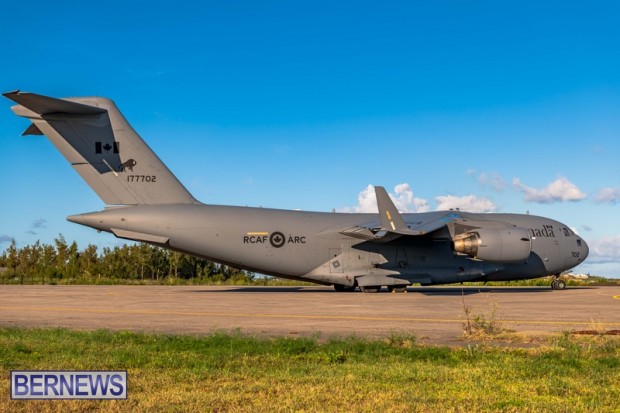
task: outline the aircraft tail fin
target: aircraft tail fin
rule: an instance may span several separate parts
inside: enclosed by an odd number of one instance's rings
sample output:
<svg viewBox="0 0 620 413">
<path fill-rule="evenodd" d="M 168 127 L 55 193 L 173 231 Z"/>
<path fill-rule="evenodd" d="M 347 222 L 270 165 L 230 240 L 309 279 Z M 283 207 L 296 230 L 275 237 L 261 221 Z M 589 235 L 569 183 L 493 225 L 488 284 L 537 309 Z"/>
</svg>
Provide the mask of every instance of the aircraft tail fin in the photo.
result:
<svg viewBox="0 0 620 413">
<path fill-rule="evenodd" d="M 111 100 L 98 97 L 85 97 L 60 99 L 29 93 L 14 91 L 3 95 L 19 104 L 10 108 L 18 115 L 28 119 L 33 123 L 24 131 L 23 135 L 45 135 L 65 157 L 88 184 L 107 205 L 135 205 L 181 203 L 197 203 L 195 199 L 132 128 Z"/>
</svg>

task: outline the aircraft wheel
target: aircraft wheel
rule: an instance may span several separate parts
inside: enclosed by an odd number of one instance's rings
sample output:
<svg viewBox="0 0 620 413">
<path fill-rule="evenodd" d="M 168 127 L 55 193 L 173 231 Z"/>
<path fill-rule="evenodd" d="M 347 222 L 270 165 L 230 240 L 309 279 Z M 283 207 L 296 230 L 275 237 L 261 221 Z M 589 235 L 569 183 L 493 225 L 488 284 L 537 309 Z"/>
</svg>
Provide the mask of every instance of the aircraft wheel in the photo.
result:
<svg viewBox="0 0 620 413">
<path fill-rule="evenodd" d="M 551 284 L 551 288 L 554 290 L 564 290 L 566 287 L 566 285 L 565 281 L 557 279 L 558 280 L 553 280 Z"/>
<path fill-rule="evenodd" d="M 360 287 L 362 292 L 367 293 L 376 293 L 380 291 L 381 287 L 382 286 L 367 286 L 363 287 Z"/>
<path fill-rule="evenodd" d="M 334 284 L 334 289 L 338 292 L 351 292 L 355 291 L 356 287 L 354 284 L 354 286 L 350 286 L 339 284 Z"/>
<path fill-rule="evenodd" d="M 407 286 L 388 286 L 388 292 L 393 293 L 403 293 L 407 291 Z"/>
</svg>

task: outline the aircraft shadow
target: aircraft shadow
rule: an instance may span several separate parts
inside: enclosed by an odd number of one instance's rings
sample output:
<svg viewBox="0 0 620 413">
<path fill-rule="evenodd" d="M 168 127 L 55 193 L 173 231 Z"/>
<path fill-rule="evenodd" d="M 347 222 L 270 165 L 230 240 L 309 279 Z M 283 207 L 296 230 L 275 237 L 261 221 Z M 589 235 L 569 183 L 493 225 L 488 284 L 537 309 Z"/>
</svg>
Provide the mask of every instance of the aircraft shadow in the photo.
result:
<svg viewBox="0 0 620 413">
<path fill-rule="evenodd" d="M 462 288 L 458 287 L 452 288 L 439 287 L 441 288 L 414 287 L 408 288 L 408 292 L 415 293 L 421 293 L 425 295 L 450 296 L 473 295 L 483 293 L 494 293 L 492 294 L 501 293 L 541 293 L 554 291 L 549 287 L 466 287 Z"/>
<path fill-rule="evenodd" d="M 325 289 L 321 287 L 288 287 L 290 286 L 282 287 L 273 287 L 255 286 L 239 287 L 231 286 L 226 288 L 208 289 L 192 291 L 190 292 L 199 293 L 245 293 L 249 292 L 254 293 L 289 293 L 293 292 L 298 293 L 326 293 Z M 327 291 L 337 292 L 332 289 Z"/>
<path fill-rule="evenodd" d="M 439 287 L 410 287 L 406 290 L 410 293 L 419 293 L 431 296 L 452 296 L 471 295 L 483 293 L 503 294 L 508 293 L 539 293 L 554 292 L 549 286 L 531 287 L 473 287 L 469 286 L 465 287 Z M 352 293 L 342 292 L 337 292 L 330 287 L 305 287 L 301 286 L 297 287 L 293 286 L 275 287 L 253 286 L 243 286 L 239 287 L 231 286 L 226 288 L 208 289 L 193 290 L 192 293 L 290 293 L 319 294 L 330 293 L 347 295 Z M 592 287 L 568 287 L 567 290 L 587 289 Z M 388 293 L 384 287 L 379 294 Z M 360 293 L 359 289 L 356 293 Z"/>
<path fill-rule="evenodd" d="M 451 296 L 464 295 L 470 295 L 482 293 L 502 294 L 511 293 L 545 293 L 557 291 L 548 286 L 532 287 L 503 287 L 499 286 L 495 287 L 473 287 L 457 287 L 451 288 L 441 287 L 437 288 L 421 287 L 412 287 L 408 288 L 408 292 L 417 293 L 421 293 L 427 295 Z M 567 287 L 567 290 L 587 289 L 592 287 Z"/>
</svg>

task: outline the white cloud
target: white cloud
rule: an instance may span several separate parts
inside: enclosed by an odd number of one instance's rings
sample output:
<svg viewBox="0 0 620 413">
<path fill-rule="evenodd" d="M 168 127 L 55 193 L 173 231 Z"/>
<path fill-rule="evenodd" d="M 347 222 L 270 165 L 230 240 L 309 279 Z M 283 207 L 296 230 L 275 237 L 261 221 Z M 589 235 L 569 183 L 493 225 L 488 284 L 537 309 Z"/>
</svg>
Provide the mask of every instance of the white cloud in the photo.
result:
<svg viewBox="0 0 620 413">
<path fill-rule="evenodd" d="M 478 197 L 474 195 L 468 195 L 460 197 L 449 195 L 437 196 L 435 199 L 438 203 L 436 210 L 441 210 L 458 209 L 462 211 L 473 212 L 493 212 L 496 210 L 496 206 L 486 197 Z"/>
<path fill-rule="evenodd" d="M 460 197 L 450 195 L 434 197 L 437 204 L 436 210 L 441 210 L 458 209 L 469 212 L 493 212 L 498 208 L 487 197 L 478 197 L 474 195 L 468 195 Z M 399 211 L 404 213 L 413 212 L 427 212 L 431 210 L 428 200 L 414 197 L 413 191 L 408 183 L 402 183 L 394 187 L 394 192 L 388 194 Z M 358 194 L 358 205 L 353 207 L 338 208 L 338 212 L 369 213 L 377 213 L 376 195 L 373 185 L 369 185 Z"/>
<path fill-rule="evenodd" d="M 494 172 L 490 173 L 483 172 L 478 176 L 478 181 L 481 185 L 490 187 L 495 190 L 501 192 L 506 188 L 506 184 L 503 178 L 498 174 Z"/>
<path fill-rule="evenodd" d="M 596 239 L 592 239 L 587 241 L 590 251 L 587 261 L 591 263 L 617 263 L 620 259 L 620 235 L 614 235 L 612 236 L 608 236 Z"/>
<path fill-rule="evenodd" d="M 358 194 L 358 204 L 356 207 L 350 208 L 350 212 L 366 213 L 377 212 L 377 207 L 376 196 L 373 185 L 369 185 Z"/>
<path fill-rule="evenodd" d="M 594 201 L 598 203 L 608 203 L 615 204 L 620 203 L 620 188 L 615 188 L 608 187 L 600 189 L 594 197 Z"/>
<path fill-rule="evenodd" d="M 407 183 L 403 183 L 395 186 L 394 190 L 396 195 L 389 194 L 394 202 L 397 209 L 402 212 L 428 212 L 430 209 L 427 200 L 422 198 L 415 198 L 409 184 Z"/>
<path fill-rule="evenodd" d="M 560 177 L 549 184 L 543 189 L 538 189 L 527 186 L 521 182 L 518 178 L 513 178 L 513 185 L 525 194 L 525 200 L 529 202 L 544 203 L 548 203 L 568 201 L 578 201 L 586 198 L 586 194 L 581 191 L 577 186 L 569 181 L 564 177 Z"/>
<path fill-rule="evenodd" d="M 394 193 L 388 193 L 396 207 L 401 212 L 428 212 L 430 208 L 426 199 L 414 197 L 413 192 L 408 183 L 403 183 L 395 186 Z M 358 205 L 354 207 L 347 207 L 339 209 L 340 212 L 371 213 L 377 213 L 377 207 L 376 196 L 373 184 L 368 186 L 358 194 Z"/>
</svg>

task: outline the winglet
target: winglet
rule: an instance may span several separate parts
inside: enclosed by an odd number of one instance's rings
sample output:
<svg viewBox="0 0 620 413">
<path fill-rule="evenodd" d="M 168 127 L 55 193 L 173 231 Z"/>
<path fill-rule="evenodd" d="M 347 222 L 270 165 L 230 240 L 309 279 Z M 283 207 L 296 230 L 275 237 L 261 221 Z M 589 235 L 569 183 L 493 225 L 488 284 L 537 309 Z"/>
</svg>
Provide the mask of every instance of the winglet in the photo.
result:
<svg viewBox="0 0 620 413">
<path fill-rule="evenodd" d="M 394 232 L 409 232 L 409 230 L 400 214 L 393 203 L 384 187 L 380 186 L 375 186 L 375 190 L 380 218 L 381 226 L 383 229 Z"/>
</svg>

